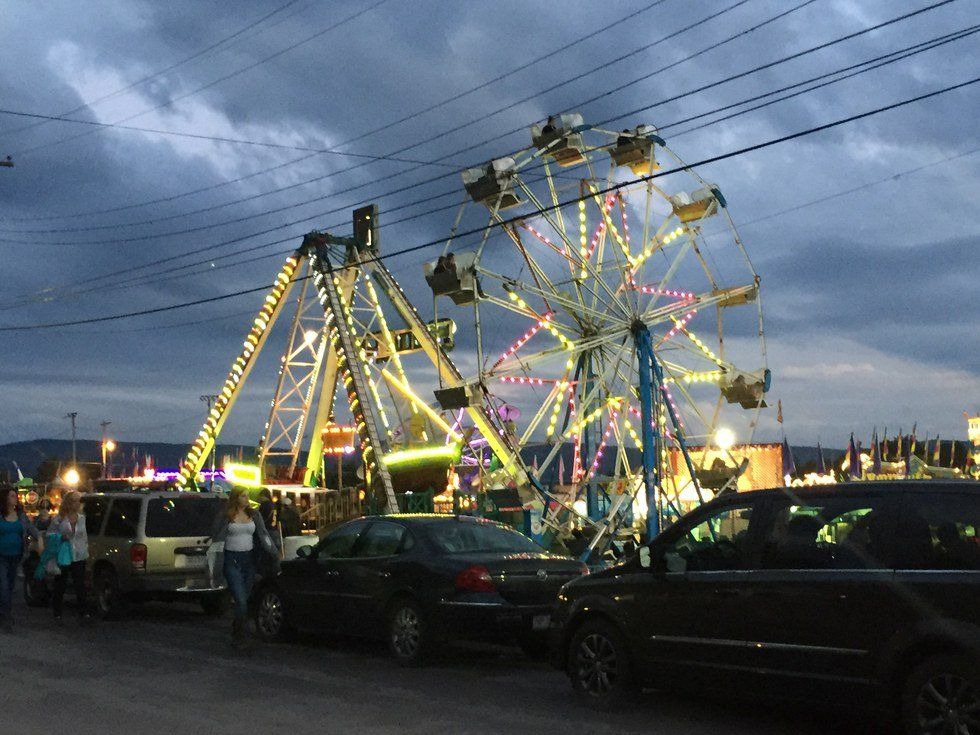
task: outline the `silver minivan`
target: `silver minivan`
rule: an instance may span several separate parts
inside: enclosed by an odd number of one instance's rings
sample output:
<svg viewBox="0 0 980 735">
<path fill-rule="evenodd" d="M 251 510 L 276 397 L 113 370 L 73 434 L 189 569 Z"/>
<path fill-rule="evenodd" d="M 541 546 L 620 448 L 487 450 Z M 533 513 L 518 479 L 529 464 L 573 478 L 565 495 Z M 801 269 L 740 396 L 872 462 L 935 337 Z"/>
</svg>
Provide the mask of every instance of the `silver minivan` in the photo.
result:
<svg viewBox="0 0 980 735">
<path fill-rule="evenodd" d="M 89 493 L 83 497 L 89 541 L 88 573 L 99 612 L 104 618 L 123 615 L 131 603 L 149 600 L 178 601 L 197 601 L 207 614 L 219 615 L 226 609 L 227 597 L 224 585 L 214 582 L 209 568 L 207 552 L 214 520 L 223 508 L 224 499 L 220 494 L 131 489 L 131 490 Z"/>
</svg>

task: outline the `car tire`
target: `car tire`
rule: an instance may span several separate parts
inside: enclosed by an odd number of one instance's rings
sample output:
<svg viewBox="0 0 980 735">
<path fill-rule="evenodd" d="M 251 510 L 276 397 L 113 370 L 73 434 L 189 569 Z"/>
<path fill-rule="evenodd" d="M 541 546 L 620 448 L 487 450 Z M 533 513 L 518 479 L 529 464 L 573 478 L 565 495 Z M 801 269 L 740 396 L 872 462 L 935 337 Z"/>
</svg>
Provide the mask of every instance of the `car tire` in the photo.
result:
<svg viewBox="0 0 980 735">
<path fill-rule="evenodd" d="M 96 603 L 100 617 L 107 620 L 121 618 L 128 612 L 128 605 L 125 595 L 120 588 L 116 572 L 108 567 L 104 567 L 95 572 L 93 583 Z"/>
<path fill-rule="evenodd" d="M 622 704 L 636 692 L 630 657 L 624 638 L 614 625 L 604 620 L 586 621 L 577 629 L 571 639 L 567 659 L 567 667 L 572 686 L 583 703 L 592 708 L 603 711 L 612 709 Z"/>
<path fill-rule="evenodd" d="M 205 595 L 200 598 L 200 603 L 202 610 L 206 616 L 217 618 L 223 617 L 229 607 L 229 601 L 227 593 L 214 593 Z"/>
<path fill-rule="evenodd" d="M 946 654 L 929 658 L 912 670 L 906 680 L 902 695 L 902 721 L 907 735 L 935 735 L 948 732 L 980 732 L 980 660 L 968 655 Z"/>
<path fill-rule="evenodd" d="M 275 586 L 270 585 L 259 590 L 255 598 L 254 612 L 256 632 L 261 639 L 268 642 L 279 642 L 288 638 L 292 632 L 288 620 L 285 600 L 280 590 Z"/>
<path fill-rule="evenodd" d="M 395 602 L 388 615 L 387 640 L 390 651 L 400 665 L 410 667 L 422 665 L 430 656 L 434 648 L 427 622 L 420 606 L 413 599 L 405 598 Z"/>
</svg>

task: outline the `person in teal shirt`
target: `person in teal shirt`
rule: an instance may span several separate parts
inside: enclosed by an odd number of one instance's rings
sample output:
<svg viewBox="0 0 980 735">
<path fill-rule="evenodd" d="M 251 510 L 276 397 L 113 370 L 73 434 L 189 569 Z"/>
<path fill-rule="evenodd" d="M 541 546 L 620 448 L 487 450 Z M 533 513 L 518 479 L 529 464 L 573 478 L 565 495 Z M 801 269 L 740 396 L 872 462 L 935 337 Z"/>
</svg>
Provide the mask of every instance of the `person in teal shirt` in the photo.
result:
<svg viewBox="0 0 980 735">
<path fill-rule="evenodd" d="M 20 504 L 17 492 L 14 488 L 0 490 L 0 547 L 0 628 L 5 632 L 11 632 L 12 628 L 11 616 L 13 592 L 17 576 L 17 570 L 27 550 L 27 537 L 32 536 L 43 544 L 40 533 L 27 517 Z"/>
</svg>

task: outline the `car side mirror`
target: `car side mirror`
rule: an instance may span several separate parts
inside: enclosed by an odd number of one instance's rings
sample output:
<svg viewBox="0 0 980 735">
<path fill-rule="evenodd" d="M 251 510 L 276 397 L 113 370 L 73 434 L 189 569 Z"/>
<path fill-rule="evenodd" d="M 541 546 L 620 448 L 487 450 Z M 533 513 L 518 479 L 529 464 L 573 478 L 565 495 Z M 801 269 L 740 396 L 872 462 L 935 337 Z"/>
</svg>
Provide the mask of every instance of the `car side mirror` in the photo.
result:
<svg viewBox="0 0 980 735">
<path fill-rule="evenodd" d="M 298 558 L 305 559 L 312 559 L 314 556 L 314 547 L 310 545 L 305 545 L 298 548 L 296 552 Z"/>
</svg>

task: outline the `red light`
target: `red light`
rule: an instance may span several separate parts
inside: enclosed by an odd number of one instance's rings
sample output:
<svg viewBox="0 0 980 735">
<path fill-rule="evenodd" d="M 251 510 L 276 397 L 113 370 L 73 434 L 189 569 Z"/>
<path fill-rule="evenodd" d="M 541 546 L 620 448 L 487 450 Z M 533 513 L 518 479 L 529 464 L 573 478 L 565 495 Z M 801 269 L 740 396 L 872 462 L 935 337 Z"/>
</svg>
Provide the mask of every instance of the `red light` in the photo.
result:
<svg viewBox="0 0 980 735">
<path fill-rule="evenodd" d="M 130 558 L 133 569 L 138 570 L 146 570 L 147 557 L 148 553 L 146 545 L 142 544 L 133 544 L 130 548 Z"/>
<path fill-rule="evenodd" d="M 457 591 L 474 592 L 497 592 L 488 569 L 481 565 L 473 565 L 463 570 L 456 576 L 455 585 Z"/>
</svg>

